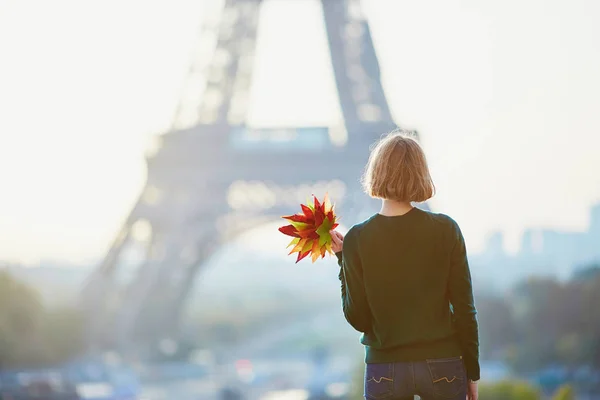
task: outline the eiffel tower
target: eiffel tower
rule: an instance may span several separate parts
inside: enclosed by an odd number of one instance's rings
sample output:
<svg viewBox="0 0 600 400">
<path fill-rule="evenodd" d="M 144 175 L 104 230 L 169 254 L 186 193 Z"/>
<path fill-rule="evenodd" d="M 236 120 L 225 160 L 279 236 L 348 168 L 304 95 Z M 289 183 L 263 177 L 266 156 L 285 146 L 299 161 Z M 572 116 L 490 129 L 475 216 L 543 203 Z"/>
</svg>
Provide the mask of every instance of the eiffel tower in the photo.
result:
<svg viewBox="0 0 600 400">
<path fill-rule="evenodd" d="M 182 307 L 204 262 L 222 244 L 245 230 L 294 212 L 311 193 L 321 197 L 327 191 L 347 225 L 356 222 L 375 210 L 375 203 L 361 192 L 359 177 L 368 157 L 369 146 L 384 133 L 396 129 L 381 82 L 379 66 L 368 23 L 363 15 L 360 0 L 321 0 L 332 65 L 343 118 L 343 126 L 322 127 L 251 128 L 245 123 L 254 61 L 261 0 L 224 0 L 219 19 L 214 20 L 201 32 L 171 129 L 157 137 L 147 157 L 148 178 L 144 189 L 105 257 L 89 278 L 82 293 L 82 303 L 89 317 L 90 342 L 97 348 L 129 350 L 133 347 L 154 346 L 162 340 L 177 337 Z"/>
</svg>

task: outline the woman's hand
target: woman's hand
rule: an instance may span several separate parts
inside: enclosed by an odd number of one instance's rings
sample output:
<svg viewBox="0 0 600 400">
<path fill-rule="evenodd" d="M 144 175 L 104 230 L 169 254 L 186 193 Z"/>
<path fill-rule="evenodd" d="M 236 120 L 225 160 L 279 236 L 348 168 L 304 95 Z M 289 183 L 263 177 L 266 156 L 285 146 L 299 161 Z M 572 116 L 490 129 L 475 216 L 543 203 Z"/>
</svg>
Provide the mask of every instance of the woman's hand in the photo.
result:
<svg viewBox="0 0 600 400">
<path fill-rule="evenodd" d="M 330 233 L 332 237 L 332 250 L 336 253 L 342 251 L 343 245 L 344 236 L 340 233 L 336 231 L 330 231 Z"/>
<path fill-rule="evenodd" d="M 468 383 L 467 400 L 478 400 L 478 382 L 470 382 Z"/>
</svg>

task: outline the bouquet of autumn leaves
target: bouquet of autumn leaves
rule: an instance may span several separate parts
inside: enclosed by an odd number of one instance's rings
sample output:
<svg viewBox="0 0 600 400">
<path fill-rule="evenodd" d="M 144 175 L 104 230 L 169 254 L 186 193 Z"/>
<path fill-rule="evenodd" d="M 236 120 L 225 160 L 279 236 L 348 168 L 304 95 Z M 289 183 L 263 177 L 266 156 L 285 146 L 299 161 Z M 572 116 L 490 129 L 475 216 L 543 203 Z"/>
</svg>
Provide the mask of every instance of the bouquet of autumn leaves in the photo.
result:
<svg viewBox="0 0 600 400">
<path fill-rule="evenodd" d="M 307 201 L 307 205 L 301 204 L 302 213 L 282 217 L 290 222 L 290 224 L 279 228 L 280 233 L 294 237 L 287 247 L 293 247 L 289 254 L 298 253 L 296 263 L 311 254 L 313 264 L 319 257 L 324 258 L 326 253 L 333 254 L 332 247 L 332 239 L 330 231 L 338 227 L 337 218 L 334 212 L 334 208 L 326 194 L 322 203 L 313 195 L 314 200 L 313 204 Z"/>
</svg>

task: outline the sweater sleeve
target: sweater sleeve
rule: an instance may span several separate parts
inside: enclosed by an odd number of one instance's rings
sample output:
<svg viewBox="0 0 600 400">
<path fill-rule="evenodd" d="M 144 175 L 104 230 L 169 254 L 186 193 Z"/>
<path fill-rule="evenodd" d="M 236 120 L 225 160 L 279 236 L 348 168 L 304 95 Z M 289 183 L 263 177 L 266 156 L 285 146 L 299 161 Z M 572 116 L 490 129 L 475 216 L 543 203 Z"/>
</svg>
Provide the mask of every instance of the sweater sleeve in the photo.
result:
<svg viewBox="0 0 600 400">
<path fill-rule="evenodd" d="M 477 312 L 475 307 L 472 286 L 471 276 L 467 258 L 466 248 L 464 238 L 460 229 L 455 222 L 455 243 L 451 255 L 451 266 L 449 282 L 449 298 L 453 308 L 458 337 L 462 351 L 468 378 L 474 380 L 479 380 L 480 376 L 479 353 L 478 324 L 476 316 Z"/>
<path fill-rule="evenodd" d="M 340 267 L 339 277 L 341 284 L 341 290 L 342 306 L 345 318 L 352 327 L 358 331 L 364 333 L 370 330 L 371 326 L 371 314 L 367 300 L 366 295 L 363 278 L 362 266 L 358 251 L 358 248 L 355 236 L 351 230 L 345 237 L 342 251 L 336 253 Z"/>
</svg>

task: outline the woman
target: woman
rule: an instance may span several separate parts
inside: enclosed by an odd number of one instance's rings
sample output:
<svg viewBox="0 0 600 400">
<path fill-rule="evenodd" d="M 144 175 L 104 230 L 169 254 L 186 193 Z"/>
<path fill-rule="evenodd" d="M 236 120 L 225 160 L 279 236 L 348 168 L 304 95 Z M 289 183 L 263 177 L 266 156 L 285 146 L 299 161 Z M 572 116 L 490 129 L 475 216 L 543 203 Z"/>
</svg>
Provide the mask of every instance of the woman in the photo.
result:
<svg viewBox="0 0 600 400">
<path fill-rule="evenodd" d="M 345 236 L 333 230 L 333 248 L 339 260 L 343 311 L 348 322 L 357 330 L 363 333 L 361 342 L 366 347 L 365 399 L 412 400 L 416 393 L 422 400 L 443 399 L 477 400 L 477 383 L 480 371 L 478 356 L 479 351 L 478 330 L 471 280 L 464 240 L 460 228 L 454 220 L 446 215 L 428 212 L 412 207 L 411 202 L 424 202 L 433 196 L 434 188 L 423 151 L 416 140 L 402 133 L 393 133 L 382 139 L 371 152 L 363 181 L 366 192 L 372 197 L 382 199 L 381 211 L 367 220 L 352 227 Z"/>
</svg>

